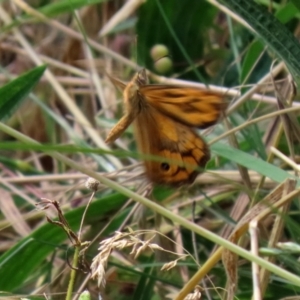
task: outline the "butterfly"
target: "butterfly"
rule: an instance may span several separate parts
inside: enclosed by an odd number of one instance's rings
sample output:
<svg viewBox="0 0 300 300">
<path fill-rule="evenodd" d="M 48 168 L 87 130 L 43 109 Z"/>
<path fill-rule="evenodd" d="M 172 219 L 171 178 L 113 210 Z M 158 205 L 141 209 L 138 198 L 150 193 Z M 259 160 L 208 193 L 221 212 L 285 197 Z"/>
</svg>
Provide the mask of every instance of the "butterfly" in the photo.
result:
<svg viewBox="0 0 300 300">
<path fill-rule="evenodd" d="M 193 87 L 185 87 L 174 85 L 168 85 L 148 84 L 146 69 L 136 73 L 128 85 L 108 75 L 114 85 L 123 91 L 124 107 L 124 114 L 117 124 L 112 128 L 107 137 L 105 142 L 110 143 L 114 141 L 133 123 L 138 150 L 143 154 L 158 157 L 158 160 L 145 159 L 144 164 L 147 176 L 152 182 L 163 185 L 171 185 L 176 186 L 193 183 L 199 173 L 201 168 L 203 169 L 210 158 L 210 151 L 208 146 L 201 136 L 197 134 L 194 128 L 199 128 L 204 129 L 216 123 L 220 117 L 226 106 L 221 95 L 208 91 L 201 90 Z"/>
</svg>

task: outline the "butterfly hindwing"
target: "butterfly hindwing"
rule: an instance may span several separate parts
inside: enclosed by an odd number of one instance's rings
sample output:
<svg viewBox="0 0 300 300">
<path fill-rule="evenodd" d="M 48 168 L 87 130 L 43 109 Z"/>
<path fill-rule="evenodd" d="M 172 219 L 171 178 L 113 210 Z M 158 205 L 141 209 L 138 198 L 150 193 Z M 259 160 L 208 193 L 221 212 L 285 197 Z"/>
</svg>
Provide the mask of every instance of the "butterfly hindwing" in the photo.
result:
<svg viewBox="0 0 300 300">
<path fill-rule="evenodd" d="M 146 168 L 146 172 L 151 181 L 161 184 L 177 185 L 193 182 L 197 176 L 205 166 L 210 157 L 209 149 L 204 140 L 196 134 L 194 130 L 186 126 L 171 119 L 152 108 L 150 108 L 146 111 L 142 111 L 136 119 L 134 123 L 136 138 L 140 151 L 150 157 L 146 159 L 144 163 Z"/>
</svg>

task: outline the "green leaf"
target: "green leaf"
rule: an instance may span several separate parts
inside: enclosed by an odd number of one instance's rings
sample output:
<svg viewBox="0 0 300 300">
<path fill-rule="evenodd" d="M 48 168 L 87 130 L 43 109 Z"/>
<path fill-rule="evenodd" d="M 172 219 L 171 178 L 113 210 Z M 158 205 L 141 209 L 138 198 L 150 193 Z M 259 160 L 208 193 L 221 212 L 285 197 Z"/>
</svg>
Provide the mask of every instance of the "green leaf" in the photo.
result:
<svg viewBox="0 0 300 300">
<path fill-rule="evenodd" d="M 39 171 L 35 168 L 28 162 L 24 160 L 18 159 L 12 159 L 6 156 L 0 155 L 0 163 L 4 165 L 8 168 L 15 171 L 22 172 L 24 176 L 24 174 L 44 174 L 43 172 Z M 0 148 L 1 150 L 1 145 Z"/>
<path fill-rule="evenodd" d="M 291 1 L 298 10 L 299 12 L 300 10 L 300 1 L 298 0 L 291 0 Z"/>
<path fill-rule="evenodd" d="M 136 287 L 133 297 L 133 299 L 136 299 L 151 300 L 153 295 L 153 290 L 155 283 L 156 279 L 154 276 L 156 272 L 155 268 L 153 266 L 154 259 L 154 255 L 151 255 L 147 260 L 146 264 L 150 265 L 144 269 L 143 273 L 140 277 L 139 281 Z"/>
<path fill-rule="evenodd" d="M 222 0 L 222 3 L 246 21 L 264 41 L 265 44 L 269 46 L 276 55 L 286 63 L 290 71 L 294 76 L 295 81 L 300 85 L 300 45 L 298 41 L 288 29 L 273 15 L 263 6 L 256 3 L 257 2 L 246 0 Z"/>
<path fill-rule="evenodd" d="M 20 76 L 4 86 L 0 87 L 0 120 L 3 120 L 4 118 L 9 116 L 12 112 L 14 110 L 18 107 L 30 92 L 37 83 L 43 74 L 47 66 L 43 65 L 36 68 Z"/>
<path fill-rule="evenodd" d="M 296 16 L 298 12 L 295 6 L 292 2 L 290 2 L 288 3 L 283 5 L 276 13 L 276 18 L 278 18 L 278 20 L 284 24 L 285 24 L 295 17 Z"/>
<path fill-rule="evenodd" d="M 65 0 L 63 1 L 59 1 L 51 3 L 40 8 L 39 11 L 45 15 L 49 17 L 53 16 L 57 16 L 64 13 L 68 13 L 72 12 L 77 9 L 79 9 L 85 6 L 90 5 L 101 3 L 106 1 L 108 0 Z"/>
<path fill-rule="evenodd" d="M 228 146 L 221 143 L 217 143 L 213 145 L 212 144 L 211 148 L 213 152 L 222 157 L 224 157 L 231 161 L 233 161 L 251 170 L 253 170 L 264 176 L 265 176 L 276 182 L 281 183 L 287 178 L 291 178 L 296 179 L 296 177 L 283 170 L 282 169 L 271 164 L 259 158 L 250 155 L 242 151 Z M 297 186 L 300 186 L 300 181 L 298 180 Z"/>
<path fill-rule="evenodd" d="M 251 45 L 245 56 L 244 60 L 243 60 L 241 76 L 241 80 L 239 80 L 243 83 L 247 83 L 243 81 L 245 80 L 252 69 L 257 60 L 260 56 L 264 48 L 263 43 L 262 45 L 261 41 L 255 40 Z"/>
<path fill-rule="evenodd" d="M 74 10 L 79 9 L 86 6 L 101 3 L 107 1 L 107 0 L 65 0 L 61 1 L 57 1 L 43 6 L 37 9 L 38 11 L 48 17 L 55 17 L 62 14 L 67 13 L 72 13 Z M 28 22 L 32 22 L 33 19 L 36 20 L 36 17 L 32 17 L 32 15 L 25 14 L 21 16 L 16 20 L 15 20 L 8 25 L 2 27 L 2 32 L 7 32 L 13 28 L 14 28 L 24 23 Z"/>
</svg>

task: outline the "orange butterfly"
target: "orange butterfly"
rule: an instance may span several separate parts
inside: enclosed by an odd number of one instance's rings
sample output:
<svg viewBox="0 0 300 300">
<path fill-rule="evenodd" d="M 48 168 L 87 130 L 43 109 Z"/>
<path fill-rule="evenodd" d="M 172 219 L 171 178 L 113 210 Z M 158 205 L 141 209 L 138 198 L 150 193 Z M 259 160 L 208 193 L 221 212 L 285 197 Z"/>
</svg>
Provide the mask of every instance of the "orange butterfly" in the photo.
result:
<svg viewBox="0 0 300 300">
<path fill-rule="evenodd" d="M 127 85 L 120 81 L 109 76 L 111 80 L 115 85 L 123 90 L 124 104 L 124 115 L 121 119 L 111 130 L 106 140 L 106 144 L 115 141 L 126 129 L 132 122 L 134 126 L 136 139 L 139 151 L 144 154 L 161 157 L 161 161 L 145 160 L 144 162 L 147 176 L 152 182 L 160 184 L 177 185 L 192 183 L 200 172 L 198 168 L 204 168 L 207 162 L 210 158 L 210 152 L 208 147 L 202 137 L 197 134 L 193 128 L 206 128 L 216 123 L 226 106 L 223 100 L 223 97 L 215 93 L 191 87 L 185 87 L 173 85 L 157 85 L 147 84 L 147 78 L 146 71 L 142 70 L 136 74 L 133 78 Z"/>
</svg>

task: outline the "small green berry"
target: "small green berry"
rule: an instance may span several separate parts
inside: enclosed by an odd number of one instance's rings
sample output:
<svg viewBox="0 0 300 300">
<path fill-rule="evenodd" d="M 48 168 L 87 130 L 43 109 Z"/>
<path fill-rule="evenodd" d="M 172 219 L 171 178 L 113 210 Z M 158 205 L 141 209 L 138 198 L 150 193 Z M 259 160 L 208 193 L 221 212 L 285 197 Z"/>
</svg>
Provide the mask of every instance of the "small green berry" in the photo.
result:
<svg viewBox="0 0 300 300">
<path fill-rule="evenodd" d="M 169 51 L 167 47 L 165 45 L 161 44 L 157 44 L 151 48 L 150 54 L 153 61 L 156 61 L 168 55 L 169 55 Z"/>
<path fill-rule="evenodd" d="M 168 57 L 162 57 L 161 59 L 157 60 L 154 64 L 154 68 L 158 73 L 163 74 L 164 74 L 170 71 L 171 70 L 173 65 L 172 60 Z"/>
</svg>

